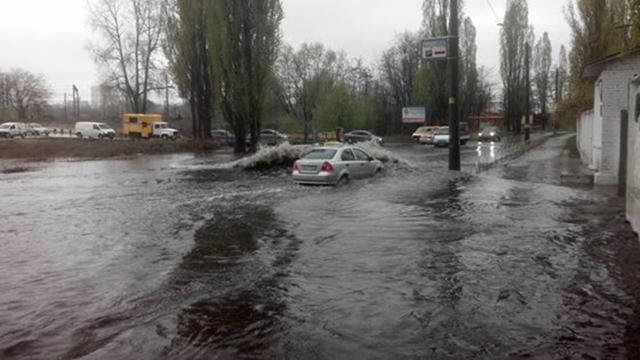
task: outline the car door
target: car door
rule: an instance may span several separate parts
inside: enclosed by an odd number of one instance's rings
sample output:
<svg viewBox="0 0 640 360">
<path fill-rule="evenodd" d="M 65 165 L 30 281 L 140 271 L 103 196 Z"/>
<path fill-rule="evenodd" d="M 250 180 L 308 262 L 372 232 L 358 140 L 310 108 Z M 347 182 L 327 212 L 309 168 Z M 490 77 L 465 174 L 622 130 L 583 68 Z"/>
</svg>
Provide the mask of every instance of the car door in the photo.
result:
<svg viewBox="0 0 640 360">
<path fill-rule="evenodd" d="M 351 148 L 347 148 L 342 151 L 341 157 L 341 161 L 343 165 L 347 170 L 349 174 L 350 178 L 355 179 L 359 177 L 357 169 L 357 162 L 356 157 Z"/>
<path fill-rule="evenodd" d="M 370 156 L 360 149 L 354 148 L 353 151 L 356 157 L 357 164 L 356 167 L 359 174 L 358 177 L 369 177 L 374 175 L 375 169 L 375 163 L 369 160 Z"/>
</svg>

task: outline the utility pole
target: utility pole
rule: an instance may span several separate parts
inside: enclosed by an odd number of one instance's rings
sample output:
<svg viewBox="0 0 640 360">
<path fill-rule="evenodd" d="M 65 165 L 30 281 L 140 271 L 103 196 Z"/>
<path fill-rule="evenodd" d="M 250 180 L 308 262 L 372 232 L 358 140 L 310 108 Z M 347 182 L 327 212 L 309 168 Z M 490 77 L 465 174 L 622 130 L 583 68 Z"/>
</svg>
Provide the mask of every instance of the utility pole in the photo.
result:
<svg viewBox="0 0 640 360">
<path fill-rule="evenodd" d="M 459 126 L 458 98 L 459 86 L 458 82 L 459 28 L 458 0 L 450 0 L 449 46 L 448 68 L 450 80 L 449 89 L 449 126 L 450 130 L 449 153 L 449 169 L 453 171 L 461 171 L 460 139 Z"/>
<path fill-rule="evenodd" d="M 76 85 L 73 85 L 72 89 L 73 91 L 73 116 L 76 122 L 78 122 L 80 117 L 80 102 L 79 91 Z"/>
<path fill-rule="evenodd" d="M 67 93 L 64 93 L 64 117 L 65 123 L 68 122 L 68 117 L 67 100 Z"/>
<path fill-rule="evenodd" d="M 526 47 L 525 57 L 526 67 L 526 82 L 525 113 L 525 124 L 524 122 L 525 130 L 525 141 L 529 140 L 530 112 L 530 95 L 531 91 L 530 76 L 530 57 L 531 57 L 530 53 L 531 51 L 529 42 L 527 42 Z"/>
<path fill-rule="evenodd" d="M 168 75 L 165 71 L 165 121 L 168 121 L 170 113 L 169 104 L 169 82 Z"/>
</svg>

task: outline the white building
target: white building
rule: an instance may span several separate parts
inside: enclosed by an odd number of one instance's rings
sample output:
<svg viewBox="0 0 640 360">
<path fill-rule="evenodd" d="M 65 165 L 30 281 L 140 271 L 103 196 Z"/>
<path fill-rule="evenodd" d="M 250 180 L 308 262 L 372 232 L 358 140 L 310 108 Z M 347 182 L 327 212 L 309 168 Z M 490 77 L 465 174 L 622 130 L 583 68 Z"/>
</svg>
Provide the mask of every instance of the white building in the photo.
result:
<svg viewBox="0 0 640 360">
<path fill-rule="evenodd" d="M 582 77 L 595 79 L 594 94 L 594 109 L 583 114 L 578 122 L 578 144 L 582 159 L 595 173 L 595 184 L 600 185 L 618 185 L 621 195 L 626 195 L 627 217 L 636 231 L 640 231 L 640 61 L 640 47 L 633 51 L 613 55 L 593 63 L 585 67 Z"/>
</svg>

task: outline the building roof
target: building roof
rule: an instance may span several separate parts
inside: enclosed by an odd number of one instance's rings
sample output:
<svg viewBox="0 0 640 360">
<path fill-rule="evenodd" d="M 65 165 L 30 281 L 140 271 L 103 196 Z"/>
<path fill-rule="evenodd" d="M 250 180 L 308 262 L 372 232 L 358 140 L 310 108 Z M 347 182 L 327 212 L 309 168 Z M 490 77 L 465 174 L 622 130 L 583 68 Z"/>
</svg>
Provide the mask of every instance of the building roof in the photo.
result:
<svg viewBox="0 0 640 360">
<path fill-rule="evenodd" d="M 595 61 L 589 64 L 584 67 L 581 75 L 583 79 L 594 79 L 598 78 L 608 64 L 614 61 L 621 59 L 640 53 L 640 43 L 636 48 L 615 53 L 602 58 Z"/>
</svg>

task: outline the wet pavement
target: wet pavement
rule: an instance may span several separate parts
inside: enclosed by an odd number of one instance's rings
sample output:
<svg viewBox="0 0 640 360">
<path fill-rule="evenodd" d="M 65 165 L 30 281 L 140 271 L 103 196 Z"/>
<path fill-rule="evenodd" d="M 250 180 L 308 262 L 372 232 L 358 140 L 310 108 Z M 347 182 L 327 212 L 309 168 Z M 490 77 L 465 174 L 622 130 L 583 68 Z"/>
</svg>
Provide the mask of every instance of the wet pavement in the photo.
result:
<svg viewBox="0 0 640 360">
<path fill-rule="evenodd" d="M 555 138 L 519 158 L 472 176 L 479 161 L 504 153 L 510 144 L 469 145 L 463 149 L 464 174 L 446 172 L 447 151 L 410 144 L 387 147 L 402 162 L 388 165 L 385 175 L 335 189 L 295 186 L 285 169 L 261 172 L 220 167 L 234 158 L 224 151 L 204 158 L 191 155 L 140 157 L 131 160 L 46 163 L 27 173 L 1 174 L 0 241 L 0 359 L 204 359 L 219 358 L 366 359 L 636 358 L 640 355 L 640 244 L 619 215 L 622 205 L 616 200 L 586 189 L 559 186 L 560 171 L 577 165 L 565 152 L 566 137 Z"/>
</svg>

